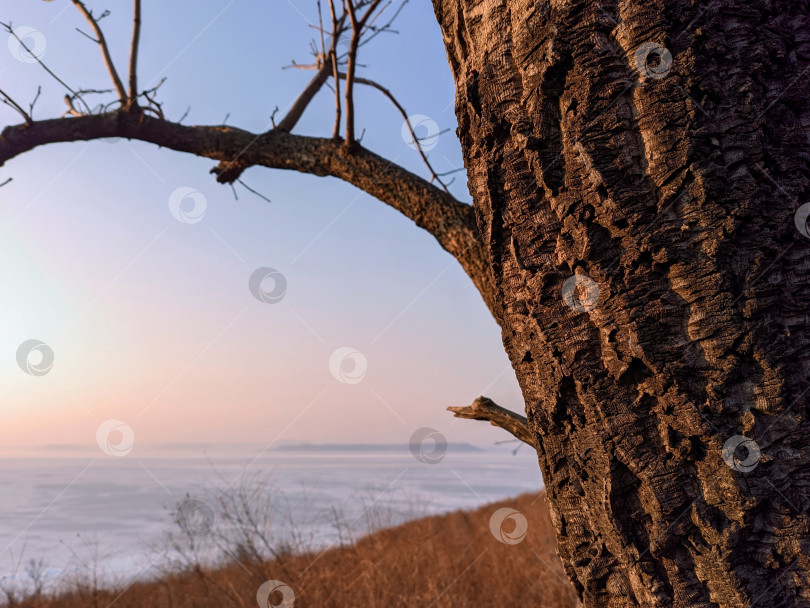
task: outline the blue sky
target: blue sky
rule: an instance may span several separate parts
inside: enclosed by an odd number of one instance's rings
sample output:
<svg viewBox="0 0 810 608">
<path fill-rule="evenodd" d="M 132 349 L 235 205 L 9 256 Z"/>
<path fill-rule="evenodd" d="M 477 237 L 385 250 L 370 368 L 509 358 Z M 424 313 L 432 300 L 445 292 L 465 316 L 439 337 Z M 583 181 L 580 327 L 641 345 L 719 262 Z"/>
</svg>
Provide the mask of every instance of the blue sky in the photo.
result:
<svg viewBox="0 0 810 608">
<path fill-rule="evenodd" d="M 455 420 L 443 409 L 485 394 L 511 409 L 522 410 L 522 401 L 496 325 L 466 275 L 433 238 L 381 202 L 338 180 L 259 168 L 247 170 L 243 181 L 273 200 L 269 204 L 240 188 L 236 201 L 229 187 L 216 184 L 208 173 L 214 162 L 126 140 L 55 145 L 35 150 L 0 167 L 0 180 L 14 179 L 0 190 L 0 393 L 0 444 L 94 444 L 97 427 L 109 418 L 127 422 L 139 444 L 224 441 L 405 442 L 418 426 L 435 426 L 451 440 L 483 444 L 508 437 L 486 424 Z M 312 76 L 311 72 L 282 68 L 294 60 L 305 64 L 317 14 L 314 0 L 160 2 L 144 0 L 140 80 L 143 85 L 168 77 L 159 97 L 169 118 L 176 120 L 191 106 L 185 124 L 229 124 L 254 131 L 265 130 L 276 105 L 282 113 Z M 399 35 L 381 36 L 363 50 L 361 73 L 390 87 L 411 114 L 424 114 L 447 130 L 429 156 L 439 172 L 462 166 L 453 107 L 453 82 L 429 1 L 409 2 L 396 24 Z M 39 30 L 46 43 L 43 61 L 73 87 L 108 88 L 108 80 L 96 46 L 74 30 L 87 27 L 69 0 L 5 3 L 0 19 Z M 401 136 L 402 118 L 375 90 L 357 92 L 358 133 L 365 129 L 363 144 L 424 176 L 422 162 Z M 1 87 L 26 104 L 43 85 L 34 118 L 60 116 L 64 90 L 35 64 L 22 62 L 0 45 Z M 89 2 L 94 10 L 112 9 L 102 23 L 120 69 L 124 71 L 129 44 L 130 4 Z M 259 267 L 277 268 L 289 283 L 282 302 L 260 303 L 248 290 L 249 276 Z M 16 363 L 17 347 L 28 339 L 42 340 L 54 350 L 54 367 L 44 376 L 27 375 Z M 307 110 L 296 133 L 330 136 L 334 101 L 326 88 Z M 171 194 L 184 186 L 202 193 L 206 212 L 197 224 L 177 222 L 168 205 Z M 329 371 L 330 354 L 349 346 L 368 364 L 360 382 L 342 383 Z M 450 189 L 460 200 L 469 201 L 463 172 Z M 3 105 L 0 124 L 16 124 L 20 118 Z"/>
</svg>

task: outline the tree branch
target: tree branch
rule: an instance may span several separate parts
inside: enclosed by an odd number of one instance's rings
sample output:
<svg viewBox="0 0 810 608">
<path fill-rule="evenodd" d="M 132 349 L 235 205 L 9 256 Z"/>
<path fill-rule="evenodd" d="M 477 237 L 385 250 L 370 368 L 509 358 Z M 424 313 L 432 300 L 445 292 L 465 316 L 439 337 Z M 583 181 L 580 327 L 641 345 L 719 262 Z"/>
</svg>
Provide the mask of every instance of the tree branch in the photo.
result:
<svg viewBox="0 0 810 608">
<path fill-rule="evenodd" d="M 230 126 L 187 126 L 146 115 L 136 115 L 122 110 L 106 113 L 48 120 L 6 127 L 0 134 L 0 166 L 10 159 L 41 145 L 115 137 L 125 137 L 219 161 L 214 170 L 220 183 L 233 183 L 247 167 L 256 166 L 292 170 L 320 176 L 333 176 L 352 184 L 402 213 L 435 237 L 441 246 L 457 260 L 476 286 L 496 320 L 501 318 L 495 302 L 495 289 L 487 252 L 480 237 L 472 207 L 462 203 L 427 181 L 390 161 L 358 145 L 352 154 L 346 154 L 339 140 L 292 135 L 279 129 L 258 135 Z"/>
<path fill-rule="evenodd" d="M 346 73 L 345 107 L 346 117 L 345 145 L 348 149 L 352 149 L 355 143 L 353 92 L 353 88 L 356 66 L 357 51 L 362 27 L 357 17 L 354 5 L 354 0 L 346 0 L 346 4 L 352 28 Z"/>
<path fill-rule="evenodd" d="M 311 101 L 320 90 L 330 75 L 333 70 L 332 62 L 323 61 L 316 74 L 307 86 L 296 99 L 289 111 L 284 117 L 276 126 L 277 129 L 289 132 L 293 129 Z"/>
<path fill-rule="evenodd" d="M 527 419 L 523 416 L 499 406 L 489 398 L 480 396 L 470 406 L 451 406 L 446 409 L 453 412 L 455 417 L 477 420 L 487 420 L 494 426 L 502 428 L 521 441 L 527 444 L 536 450 L 540 448 L 528 427 Z"/>
<path fill-rule="evenodd" d="M 90 24 L 97 38 L 96 42 L 98 43 L 101 49 L 104 61 L 115 88 L 116 92 L 123 107 L 127 107 L 127 101 L 128 97 L 125 89 L 112 60 L 106 40 L 96 18 L 92 14 L 81 0 L 71 0 L 85 18 Z"/>
<path fill-rule="evenodd" d="M 335 121 L 333 129 L 333 139 L 338 139 L 340 131 L 341 115 L 341 108 L 340 85 L 338 61 L 336 52 L 332 52 L 330 55 L 332 67 L 332 74 L 334 82 L 335 96 Z"/>
<path fill-rule="evenodd" d="M 133 0 L 133 25 L 131 46 L 130 50 L 129 73 L 129 100 L 128 107 L 131 109 L 137 105 L 138 90 L 137 89 L 137 65 L 139 46 L 141 22 L 141 0 Z"/>
</svg>

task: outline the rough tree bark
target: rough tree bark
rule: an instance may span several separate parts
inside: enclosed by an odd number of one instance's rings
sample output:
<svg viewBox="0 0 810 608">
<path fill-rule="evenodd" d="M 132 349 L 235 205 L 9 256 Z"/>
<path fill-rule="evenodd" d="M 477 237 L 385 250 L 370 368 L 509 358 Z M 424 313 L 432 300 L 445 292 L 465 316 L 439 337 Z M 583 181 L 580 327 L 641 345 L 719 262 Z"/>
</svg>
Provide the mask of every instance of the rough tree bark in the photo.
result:
<svg viewBox="0 0 810 608">
<path fill-rule="evenodd" d="M 810 195 L 810 4 L 805 0 L 588 0 L 433 0 L 457 86 L 456 113 L 479 227 L 492 264 L 505 345 L 522 388 L 530 431 L 535 435 L 563 564 L 585 606 L 810 606 L 810 462 L 807 390 L 809 377 L 810 242 L 794 227 L 794 214 Z M 590 291 L 564 294 L 574 274 Z"/>
</svg>

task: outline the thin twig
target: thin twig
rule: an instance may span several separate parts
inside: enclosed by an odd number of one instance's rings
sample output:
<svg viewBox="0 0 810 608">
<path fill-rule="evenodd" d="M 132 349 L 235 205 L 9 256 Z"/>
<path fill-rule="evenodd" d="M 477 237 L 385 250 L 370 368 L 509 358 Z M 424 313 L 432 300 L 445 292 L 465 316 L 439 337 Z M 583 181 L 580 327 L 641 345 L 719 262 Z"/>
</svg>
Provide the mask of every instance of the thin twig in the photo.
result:
<svg viewBox="0 0 810 608">
<path fill-rule="evenodd" d="M 427 156 L 422 148 L 421 144 L 414 131 L 409 119 L 407 112 L 390 91 L 375 81 L 362 77 L 358 77 L 354 80 L 358 83 L 374 88 L 379 91 L 389 99 L 397 109 L 404 119 L 413 140 L 421 157 L 431 174 L 431 181 L 434 180 L 440 184 L 445 191 L 449 193 L 448 185 L 443 182 L 440 174 L 435 171 L 429 161 Z M 340 73 L 340 77 L 346 79 L 346 74 Z"/>
<path fill-rule="evenodd" d="M 398 33 L 398 31 L 394 30 L 390 27 L 399 15 L 409 0 L 404 0 L 402 2 L 387 23 L 380 27 L 374 27 L 370 24 L 368 28 L 372 31 L 371 35 L 366 37 L 361 41 L 360 46 L 364 46 L 373 40 L 379 34 L 388 32 L 393 33 Z M 388 5 L 382 9 L 379 13 L 380 15 Z"/>
<path fill-rule="evenodd" d="M 0 26 L 1 26 L 16 39 L 23 49 L 52 77 L 60 84 L 68 90 L 74 97 L 74 99 L 79 99 L 85 106 L 88 112 L 90 112 L 90 108 L 77 92 L 75 91 L 66 83 L 60 78 L 36 55 L 32 51 L 16 33 L 13 29 L 11 23 L 0 22 Z"/>
<path fill-rule="evenodd" d="M 19 113 L 24 119 L 27 124 L 32 124 L 32 119 L 30 115 L 15 101 L 4 91 L 0 88 L 0 96 L 2 96 L 2 102 L 11 107 Z"/>
<path fill-rule="evenodd" d="M 339 69 L 337 55 L 337 45 L 342 32 L 338 27 L 338 21 L 334 5 L 334 0 L 329 0 L 333 29 L 331 47 L 329 55 L 332 65 L 333 77 L 335 84 L 335 122 L 333 130 L 333 139 L 339 138 L 341 117 L 341 103 L 339 79 Z M 344 14 L 341 19 L 345 19 L 345 12 Z"/>
<path fill-rule="evenodd" d="M 134 0 L 133 5 L 133 27 L 129 66 L 129 105 L 131 109 L 137 105 L 138 90 L 137 89 L 137 65 L 140 35 L 141 21 L 141 0 Z"/>
<path fill-rule="evenodd" d="M 325 40 L 323 24 L 323 20 L 321 0 L 317 0 L 318 18 L 319 22 L 320 40 L 320 51 L 322 57 L 326 57 Z"/>
<path fill-rule="evenodd" d="M 372 0 L 366 3 L 368 7 L 362 17 L 358 18 L 354 0 L 346 0 L 346 5 L 352 29 L 347 61 L 345 102 L 346 110 L 346 137 L 345 144 L 347 148 L 351 149 L 355 143 L 353 88 L 357 63 L 357 53 L 360 40 L 369 21 L 383 0 Z"/>
<path fill-rule="evenodd" d="M 120 101 L 123 107 L 127 107 L 127 93 L 114 65 L 105 38 L 96 18 L 92 14 L 81 0 L 70 0 L 78 9 L 90 24 L 97 38 L 97 42 L 101 49 L 104 61 L 117 93 Z"/>
<path fill-rule="evenodd" d="M 244 187 L 250 192 L 266 201 L 266 202 L 271 203 L 271 199 L 250 187 L 246 184 L 240 179 L 237 179 L 237 182 Z"/>
<path fill-rule="evenodd" d="M 354 4 L 354 0 L 345 0 L 352 28 L 347 60 L 345 102 L 346 111 L 345 134 L 345 145 L 349 150 L 354 144 L 354 119 L 353 88 L 355 75 L 357 50 L 361 31 L 361 27 L 357 17 Z"/>
<path fill-rule="evenodd" d="M 98 44 L 99 41 L 95 38 L 81 29 L 77 27 L 76 26 L 75 30 L 83 36 L 87 38 L 91 41 L 97 44 Z"/>
<path fill-rule="evenodd" d="M 38 86 L 37 92 L 33 100 L 30 102 L 29 107 L 29 115 L 33 121 L 33 113 L 34 107 L 38 100 L 40 96 L 42 91 L 41 86 Z"/>
<path fill-rule="evenodd" d="M 74 99 L 71 95 L 65 93 L 64 100 L 68 108 L 68 109 L 63 116 L 69 115 L 79 117 L 84 116 L 84 114 L 75 108 L 73 103 Z"/>
<path fill-rule="evenodd" d="M 146 109 L 151 109 L 156 115 L 162 119 L 165 119 L 162 108 L 162 104 L 156 101 L 156 96 L 157 92 L 167 79 L 164 76 L 155 87 L 146 90 L 140 93 L 137 97 L 144 97 L 147 101 L 148 105 Z"/>
</svg>

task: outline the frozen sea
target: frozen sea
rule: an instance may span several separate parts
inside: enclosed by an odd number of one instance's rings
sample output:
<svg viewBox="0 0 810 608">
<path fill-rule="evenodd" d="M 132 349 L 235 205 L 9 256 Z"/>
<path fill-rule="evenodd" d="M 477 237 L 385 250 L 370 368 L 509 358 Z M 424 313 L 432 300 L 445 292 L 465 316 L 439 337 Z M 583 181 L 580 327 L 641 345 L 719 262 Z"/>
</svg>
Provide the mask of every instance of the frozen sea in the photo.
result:
<svg viewBox="0 0 810 608">
<path fill-rule="evenodd" d="M 310 547 L 327 547 L 349 537 L 355 538 L 380 525 L 395 525 L 409 519 L 477 506 L 543 488 L 535 453 L 525 446 L 517 450 L 507 444 L 474 450 L 452 444 L 439 462 L 422 462 L 404 446 L 278 449 L 184 448 L 116 458 L 97 452 L 0 453 L 0 582 L 23 576 L 27 561 L 41 559 L 47 579 L 57 580 L 73 573 L 87 575 L 96 567 L 102 580 L 124 580 L 157 572 L 166 558 L 168 533 L 178 529 L 171 513 L 187 496 L 214 512 L 221 499 L 243 492 L 257 509 L 273 510 L 273 537 L 279 542 L 301 542 Z"/>
</svg>

